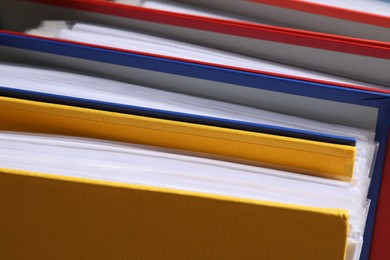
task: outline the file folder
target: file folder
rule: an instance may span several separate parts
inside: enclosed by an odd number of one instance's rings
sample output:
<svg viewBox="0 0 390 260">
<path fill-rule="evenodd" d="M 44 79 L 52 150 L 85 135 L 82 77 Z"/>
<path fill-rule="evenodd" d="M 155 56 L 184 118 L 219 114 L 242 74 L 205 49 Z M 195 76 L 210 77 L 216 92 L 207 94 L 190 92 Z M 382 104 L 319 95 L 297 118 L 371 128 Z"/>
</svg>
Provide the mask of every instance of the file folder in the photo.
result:
<svg viewBox="0 0 390 260">
<path fill-rule="evenodd" d="M 350 181 L 353 173 L 353 161 L 355 157 L 355 150 L 353 146 L 312 141 L 260 133 L 245 132 L 231 129 L 210 127 L 207 126 L 160 119 L 155 119 L 139 116 L 122 115 L 103 111 L 98 111 L 74 107 L 9 98 L 3 97 L 1 103 L 3 130 L 56 133 L 90 137 L 152 145 L 162 147 L 212 155 L 233 160 L 252 162 L 254 164 L 289 170 Z M 298 158 L 305 158 L 305 160 L 298 160 Z"/>
<path fill-rule="evenodd" d="M 106 48 L 99 48 L 89 45 L 79 45 L 67 42 L 45 39 L 2 30 L 0 37 L 1 52 L 0 56 L 2 60 L 27 62 L 82 71 L 86 73 L 100 73 L 105 76 L 126 79 L 126 74 L 131 72 L 136 81 L 155 85 L 157 77 L 163 87 L 170 88 L 169 83 L 174 77 L 177 82 L 185 82 L 188 88 L 179 91 L 237 102 L 245 102 L 250 105 L 266 107 L 299 115 L 336 123 L 342 123 L 369 129 L 376 129 L 377 135 L 376 140 L 381 144 L 376 165 L 373 175 L 372 187 L 370 193 L 372 204 L 366 231 L 365 246 L 362 257 L 368 257 L 371 234 L 373 230 L 375 216 L 383 221 L 376 222 L 373 248 L 371 254 L 379 256 L 386 255 L 385 247 L 376 247 L 386 240 L 386 234 L 382 232 L 387 226 L 384 219 L 388 211 L 386 199 L 382 194 L 386 194 L 389 185 L 386 180 L 389 159 L 386 160 L 386 146 L 388 142 L 389 126 L 389 92 L 385 90 L 376 90 L 352 86 L 334 85 L 317 81 L 305 81 L 297 79 L 272 75 L 246 70 L 236 70 L 231 68 L 201 63 L 189 63 L 183 60 L 167 59 Z M 225 87 L 227 93 L 221 98 L 221 86 Z M 284 100 L 281 107 L 276 107 L 272 104 Z M 199 85 L 210 87 L 207 93 Z M 362 112 L 369 116 L 362 118 Z M 245 96 L 237 95 L 237 91 Z M 267 102 L 271 97 L 273 102 Z M 380 191 L 381 197 L 377 199 Z"/>
<path fill-rule="evenodd" d="M 346 37 L 254 23 L 202 17 L 157 10 L 102 1 L 84 0 L 49 1 L 43 0 L 30 0 L 22 1 L 2 0 L 3 5 L 2 12 L 3 26 L 8 29 L 18 31 L 31 28 L 32 24 L 38 24 L 42 19 L 71 20 L 98 23 L 146 31 L 207 46 L 297 66 L 381 85 L 389 85 L 390 79 L 386 70 L 389 65 L 390 47 L 389 43 Z M 17 22 L 13 21 L 13 14 L 27 17 Z"/>
<path fill-rule="evenodd" d="M 356 2 L 342 1 L 332 1 L 306 0 L 302 1 L 286 0 L 279 1 L 265 0 L 251 0 L 205 1 L 183 0 L 173 0 L 176 2 L 202 6 L 217 10 L 221 10 L 251 18 L 263 20 L 289 27 L 307 30 L 315 31 L 380 41 L 389 42 L 390 4 L 385 1 L 380 1 L 365 0 Z"/>
<path fill-rule="evenodd" d="M 206 259 L 211 256 L 226 259 L 235 259 L 243 257 L 250 259 L 266 258 L 281 259 L 289 258 L 294 259 L 343 259 L 345 252 L 346 223 L 347 213 L 341 210 L 319 210 L 220 196 L 178 191 L 171 189 L 145 187 L 141 185 L 131 185 L 41 174 L 23 171 L 17 172 L 0 168 L 0 201 L 5 209 L 0 212 L 2 233 L 0 240 L 5 247 L 0 254 L 6 259 L 16 259 L 27 254 L 32 257 L 37 256 L 41 259 L 67 259 L 77 257 L 88 259 L 118 259 L 130 257 L 136 259 Z M 279 241 L 286 250 L 276 250 L 274 240 Z M 23 233 L 31 235 L 35 238 L 27 244 Z M 41 216 L 36 218 L 29 218 L 29 216 Z M 307 240 L 308 236 L 315 240 Z"/>
</svg>

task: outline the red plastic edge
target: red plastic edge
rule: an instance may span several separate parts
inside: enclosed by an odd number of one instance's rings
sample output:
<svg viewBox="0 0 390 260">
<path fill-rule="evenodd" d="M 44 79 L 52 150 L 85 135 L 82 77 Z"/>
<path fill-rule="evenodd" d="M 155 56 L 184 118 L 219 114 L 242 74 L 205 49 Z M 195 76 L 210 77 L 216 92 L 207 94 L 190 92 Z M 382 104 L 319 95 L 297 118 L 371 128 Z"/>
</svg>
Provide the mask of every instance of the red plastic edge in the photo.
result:
<svg viewBox="0 0 390 260">
<path fill-rule="evenodd" d="M 322 4 L 303 1 L 283 0 L 273 1 L 275 0 L 245 0 L 247 1 L 260 3 L 279 7 L 283 8 L 292 9 L 299 11 L 311 13 L 340 19 L 353 21 L 355 22 L 390 28 L 390 18 L 385 16 L 369 13 L 354 10 L 350 10 L 343 8 L 330 6 Z"/>
</svg>

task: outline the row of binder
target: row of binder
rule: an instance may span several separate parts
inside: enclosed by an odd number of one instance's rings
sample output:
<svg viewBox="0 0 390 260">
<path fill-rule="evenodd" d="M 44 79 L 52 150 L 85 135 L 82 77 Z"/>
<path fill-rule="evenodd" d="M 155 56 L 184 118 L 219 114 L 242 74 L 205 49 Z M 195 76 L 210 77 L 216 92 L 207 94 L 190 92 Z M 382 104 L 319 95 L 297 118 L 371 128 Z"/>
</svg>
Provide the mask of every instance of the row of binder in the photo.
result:
<svg viewBox="0 0 390 260">
<path fill-rule="evenodd" d="M 248 259 L 381 259 L 390 254 L 385 245 L 389 228 L 387 221 L 390 210 L 386 198 L 390 192 L 389 171 L 390 91 L 387 87 L 390 79 L 386 70 L 390 62 L 390 44 L 383 38 L 367 41 L 365 35 L 329 31 L 361 39 L 256 23 L 252 14 L 240 11 L 261 8 L 266 14 L 290 12 L 291 16 L 271 23 L 289 24 L 296 13 L 306 12 L 308 17 L 319 15 L 333 19 L 355 21 L 350 32 L 356 32 L 356 26 L 386 27 L 373 22 L 388 19 L 367 13 L 356 21 L 356 11 L 347 11 L 338 7 L 327 13 L 330 7 L 307 1 L 203 1 L 170 1 L 203 6 L 249 18 L 244 20 L 180 13 L 152 8 L 105 1 L 79 0 L 55 1 L 33 0 L 1 0 L 0 61 L 4 72 L 0 86 L 1 126 L 4 136 L 11 132 L 30 132 L 51 135 L 65 135 L 155 146 L 164 151 L 221 160 L 232 164 L 241 163 L 261 167 L 292 171 L 308 178 L 335 179 L 334 183 L 355 190 L 359 187 L 359 211 L 339 209 L 262 200 L 258 198 L 199 190 L 132 183 L 62 175 L 18 166 L 6 167 L 5 158 L 1 162 L 1 203 L 4 207 L 1 228 L 0 240 L 6 247 L 3 258 L 16 258 L 28 254 L 37 258 L 67 258 L 77 253 L 84 257 L 127 257 L 130 252 L 137 259 L 213 258 L 236 259 L 246 254 Z M 98 43 L 83 43 L 78 40 L 56 38 L 51 35 L 32 35 L 27 32 L 46 20 L 69 21 L 68 26 L 80 22 L 137 31 L 188 43 L 235 53 L 243 58 L 276 62 L 282 67 L 297 66 L 307 74 L 246 67 L 240 65 L 166 54 L 156 54 L 131 48 L 103 46 Z M 107 85 L 136 84 L 160 90 L 159 94 L 171 92 L 184 102 L 186 96 L 196 98 L 198 109 L 190 110 L 153 107 L 144 100 L 137 104 L 99 99 L 91 94 L 101 89 L 91 88 L 90 96 L 76 96 L 67 79 L 56 73 L 57 79 L 64 80 L 66 92 L 62 92 L 53 79 L 45 79 L 47 86 L 42 90 L 26 87 L 27 82 L 36 82 L 35 75 L 48 74 L 52 69 L 80 74 L 91 78 L 105 78 Z M 222 116 L 215 111 L 232 103 L 231 112 L 245 106 L 256 114 L 265 109 L 295 119 L 295 125 L 286 127 L 276 121 L 262 122 L 243 117 Z M 28 76 L 18 83 L 11 83 L 12 73 L 5 69 L 11 66 L 16 66 L 15 78 Z M 360 255 L 361 240 L 358 230 L 360 224 L 364 230 L 363 247 Z M 22 138 L 9 136 L 13 146 L 20 145 Z M 371 181 L 367 197 L 371 203 L 366 217 L 366 190 Z M 203 103 L 211 107 L 212 113 L 201 113 Z M 59 238 L 68 253 L 59 253 Z M 315 129 L 309 127 L 314 120 L 323 124 Z M 363 146 L 370 151 L 370 155 L 361 155 Z M 324 125 L 330 125 L 336 129 L 329 132 Z M 300 28 L 327 32 L 321 28 Z M 99 85 L 93 81 L 81 81 L 90 85 Z M 26 242 L 22 236 L 35 237 Z M 264 20 L 271 18 L 259 11 Z M 93 231 L 97 225 L 105 230 Z M 31 68 L 30 74 L 21 74 Z M 29 138 L 42 138 L 33 134 Z M 365 162 L 358 164 L 362 156 Z"/>
</svg>

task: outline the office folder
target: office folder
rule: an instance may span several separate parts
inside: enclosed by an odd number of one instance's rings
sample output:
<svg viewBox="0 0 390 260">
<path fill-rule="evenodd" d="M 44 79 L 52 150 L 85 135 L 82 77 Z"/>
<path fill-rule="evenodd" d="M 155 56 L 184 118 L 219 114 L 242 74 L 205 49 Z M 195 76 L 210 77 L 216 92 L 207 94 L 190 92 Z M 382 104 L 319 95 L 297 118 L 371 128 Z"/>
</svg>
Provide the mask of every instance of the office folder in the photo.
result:
<svg viewBox="0 0 390 260">
<path fill-rule="evenodd" d="M 375 216 L 378 220 L 375 225 L 375 231 L 372 255 L 381 256 L 386 255 L 386 247 L 380 246 L 386 239 L 386 233 L 381 231 L 387 228 L 385 219 L 388 212 L 386 198 L 381 195 L 389 191 L 386 176 L 388 167 L 385 163 L 389 127 L 389 93 L 385 90 L 376 90 L 359 87 L 325 83 L 320 81 L 305 81 L 301 79 L 246 70 L 193 62 L 177 59 L 170 59 L 148 55 L 86 45 L 78 45 L 73 43 L 30 36 L 2 30 L 0 39 L 1 49 L 1 59 L 8 61 L 24 62 L 76 70 L 91 74 L 98 74 L 108 77 L 148 84 L 176 91 L 189 93 L 268 109 L 334 123 L 339 123 L 371 130 L 376 130 L 376 139 L 380 144 L 376 165 L 374 170 L 370 196 L 372 203 L 365 235 L 365 246 L 362 257 L 368 257 Z M 9 28 L 9 19 L 2 20 L 3 28 Z M 182 87 L 176 87 L 171 84 L 172 80 L 182 85 Z M 381 198 L 377 200 L 380 192 Z"/>
<path fill-rule="evenodd" d="M 268 0 L 244 0 L 212 1 L 175 0 L 170 2 L 175 2 L 188 4 L 205 7 L 241 15 L 249 18 L 272 22 L 283 26 L 301 29 L 328 33 L 380 41 L 389 42 L 390 5 L 388 1 L 372 0 L 348 1 L 316 0 L 293 1 L 293 0 L 272 1 Z M 131 4 L 143 4 L 141 3 L 128 3 Z"/>
<path fill-rule="evenodd" d="M 63 133 L 79 136 L 84 136 L 152 145 L 219 156 L 251 162 L 257 164 L 324 176 L 350 181 L 353 173 L 353 162 L 355 155 L 355 149 L 349 145 L 329 144 L 319 142 L 259 133 L 243 133 L 237 130 L 211 128 L 206 126 L 188 124 L 166 120 L 150 119 L 143 117 L 132 116 L 114 117 L 112 113 L 101 111 L 91 111 L 80 108 L 67 107 L 14 99 L 3 98 L 1 104 L 3 113 L 2 118 L 3 128 L 7 130 L 31 131 Z M 19 122 L 19 120 L 27 110 L 30 116 L 26 122 Z M 67 115 L 56 119 L 50 120 L 58 114 Z M 306 158 L 303 160 L 297 160 L 297 158 Z"/>
</svg>

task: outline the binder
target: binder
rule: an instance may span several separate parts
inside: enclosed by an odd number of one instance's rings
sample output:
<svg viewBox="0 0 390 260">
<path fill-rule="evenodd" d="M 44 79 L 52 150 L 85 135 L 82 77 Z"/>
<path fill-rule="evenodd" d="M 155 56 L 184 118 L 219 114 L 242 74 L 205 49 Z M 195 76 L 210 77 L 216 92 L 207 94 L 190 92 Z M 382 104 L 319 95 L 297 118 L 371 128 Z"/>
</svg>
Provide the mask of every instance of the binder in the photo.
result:
<svg viewBox="0 0 390 260">
<path fill-rule="evenodd" d="M 300 259 L 343 259 L 345 249 L 346 213 L 339 210 L 313 210 L 248 200 L 239 200 L 234 198 L 176 191 L 171 189 L 153 188 L 137 185 L 129 185 L 64 177 L 49 176 L 30 172 L 16 172 L 0 169 L 0 200 L 4 208 L 9 209 L 0 211 L 2 234 L 15 234 L 6 237 L 1 234 L 0 239 L 4 247 L 1 254 L 7 259 L 18 258 L 27 254 L 32 257 L 37 256 L 41 259 L 68 259 L 73 257 L 101 259 L 118 259 L 131 257 L 137 259 L 196 259 L 214 256 L 226 259 L 238 259 L 244 254 L 246 259 L 269 258 L 272 254 L 275 259 L 291 258 Z M 288 250 L 276 250 L 274 240 L 278 240 L 282 248 L 286 243 Z M 34 237 L 33 241 L 23 236 L 23 232 Z M 319 243 L 307 240 L 308 235 Z M 33 219 L 28 216 L 38 216 Z M 320 243 L 324 247 L 317 247 Z"/>
<path fill-rule="evenodd" d="M 287 170 L 293 170 L 304 173 L 351 181 L 353 173 L 353 162 L 355 158 L 355 148 L 351 145 L 328 143 L 321 141 L 314 141 L 291 137 L 273 135 L 264 133 L 243 132 L 237 129 L 219 128 L 203 125 L 132 115 L 122 114 L 54 104 L 3 97 L 1 101 L 3 129 L 12 131 L 43 132 L 81 136 L 144 144 L 204 154 L 246 162 L 250 162 L 256 165 L 260 165 Z M 307 158 L 302 161 L 296 158 Z"/>
<path fill-rule="evenodd" d="M 251 105 L 266 107 L 295 114 L 337 123 L 342 123 L 369 129 L 376 129 L 377 135 L 376 140 L 381 144 L 374 172 L 370 195 L 372 202 L 365 240 L 365 247 L 362 257 L 367 257 L 369 253 L 369 244 L 375 216 L 383 221 L 376 222 L 372 257 L 383 256 L 387 254 L 384 247 L 376 246 L 386 241 L 386 234 L 380 230 L 386 229 L 385 217 L 388 212 L 387 200 L 382 196 L 387 190 L 386 174 L 388 167 L 388 158 L 386 161 L 386 146 L 388 142 L 389 126 L 389 92 L 384 90 L 376 90 L 352 86 L 346 86 L 315 81 L 307 81 L 246 70 L 236 70 L 228 67 L 218 66 L 212 66 L 202 63 L 190 63 L 183 60 L 167 59 L 112 49 L 86 45 L 79 45 L 72 43 L 29 36 L 8 31 L 2 31 L 0 40 L 1 48 L 1 59 L 5 60 L 38 63 L 55 67 L 76 69 L 88 73 L 100 73 L 104 76 L 126 78 L 127 73 L 131 72 L 137 81 L 147 84 L 156 84 L 155 78 L 159 79 L 164 87 L 169 88 L 169 82 L 174 78 L 178 82 L 184 82 L 190 87 L 179 91 L 192 93 L 200 83 L 205 84 L 208 88 L 208 94 L 200 88 L 197 94 L 237 102 L 245 102 Z M 274 108 L 272 104 L 280 100 L 289 100 L 280 107 Z M 227 91 L 226 96 L 221 97 L 220 86 L 224 86 Z M 245 93 L 245 97 L 239 98 L 236 91 Z M 373 211 L 379 203 L 377 214 Z M 363 112 L 368 118 L 360 118 Z M 382 195 L 378 201 L 379 191 Z M 315 110 L 316 105 L 319 109 Z"/>
<path fill-rule="evenodd" d="M 136 6 L 132 6 L 103 1 L 83 0 L 70 0 L 58 2 L 40 0 L 20 1 L 2 0 L 3 6 L 2 10 L 3 24 L 4 28 L 17 31 L 24 30 L 44 19 L 79 20 L 142 30 L 203 45 L 288 64 L 381 85 L 388 85 L 390 81 L 385 68 L 389 66 L 389 43 L 299 30 L 261 24 L 203 17 L 156 10 Z M 27 18 L 17 22 L 13 21 L 12 13 Z"/>
<path fill-rule="evenodd" d="M 386 42 L 390 42 L 389 33 L 389 26 L 390 18 L 389 14 L 390 6 L 386 1 L 361 1 L 357 2 L 319 1 L 314 0 L 302 1 L 285 0 L 281 1 L 261 0 L 250 0 L 208 1 L 176 0 L 172 2 L 177 2 L 202 6 L 213 9 L 226 11 L 235 14 L 239 14 L 248 17 L 272 22 L 283 26 L 301 29 L 328 33 Z"/>
</svg>

